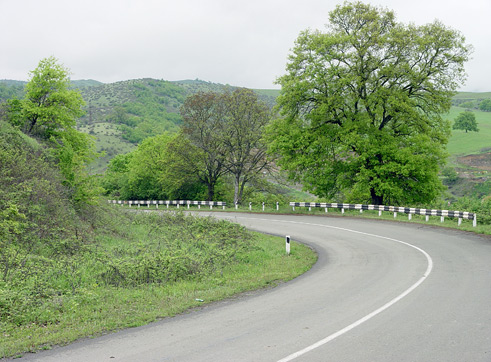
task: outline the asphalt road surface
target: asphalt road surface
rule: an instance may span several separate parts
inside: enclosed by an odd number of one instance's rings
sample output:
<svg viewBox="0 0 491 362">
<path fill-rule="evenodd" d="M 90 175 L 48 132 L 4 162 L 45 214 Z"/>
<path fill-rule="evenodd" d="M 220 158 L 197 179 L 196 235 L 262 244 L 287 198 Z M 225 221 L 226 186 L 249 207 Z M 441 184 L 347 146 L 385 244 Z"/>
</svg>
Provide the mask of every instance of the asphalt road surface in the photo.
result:
<svg viewBox="0 0 491 362">
<path fill-rule="evenodd" d="M 252 229 L 283 236 L 290 235 L 293 240 L 303 242 L 313 247 L 319 255 L 318 263 L 308 272 L 292 281 L 271 289 L 250 293 L 142 327 L 130 329 L 93 339 L 86 339 L 68 346 L 26 356 L 18 361 L 233 361 L 475 361 L 491 361 L 491 238 L 458 231 L 413 224 L 330 217 L 235 214 L 215 213 L 216 217 L 232 219 Z"/>
</svg>

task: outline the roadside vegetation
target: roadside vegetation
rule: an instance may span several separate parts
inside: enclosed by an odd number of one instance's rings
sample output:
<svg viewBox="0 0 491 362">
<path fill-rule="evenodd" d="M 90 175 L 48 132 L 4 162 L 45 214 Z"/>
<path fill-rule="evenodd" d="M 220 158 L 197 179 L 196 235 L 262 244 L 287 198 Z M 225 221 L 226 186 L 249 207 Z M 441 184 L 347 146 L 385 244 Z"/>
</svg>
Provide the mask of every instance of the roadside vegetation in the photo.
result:
<svg viewBox="0 0 491 362">
<path fill-rule="evenodd" d="M 16 254 L 26 262 L 10 271 L 0 282 L 0 357 L 13 356 L 71 342 L 82 337 L 100 335 L 119 329 L 143 325 L 161 318 L 175 315 L 193 307 L 232 296 L 242 292 L 274 285 L 293 278 L 307 271 L 316 260 L 315 253 L 303 245 L 293 243 L 291 256 L 286 256 L 283 239 L 250 232 L 238 225 L 209 218 L 186 216 L 181 213 L 147 213 L 126 212 L 98 205 L 91 220 L 94 231 L 85 236 L 85 242 L 79 242 L 76 248 L 68 240 L 52 245 L 39 246 L 37 250 L 21 250 Z"/>
<path fill-rule="evenodd" d="M 102 190 L 96 176 L 87 173 L 88 166 L 97 155 L 92 137 L 75 128 L 77 118 L 82 114 L 83 101 L 78 91 L 71 88 L 67 69 L 52 58 L 43 59 L 31 74 L 22 99 L 13 98 L 2 105 L 0 124 L 0 282 L 0 357 L 12 356 L 123 328 L 144 324 L 162 317 L 174 315 L 199 304 L 225 298 L 248 290 L 260 288 L 293 278 L 309 269 L 316 259 L 315 252 L 304 246 L 295 246 L 290 256 L 285 255 L 283 240 L 251 233 L 244 228 L 229 222 L 183 215 L 178 213 L 145 214 L 112 209 L 99 198 Z"/>
<path fill-rule="evenodd" d="M 42 59 L 26 83 L 0 80 L 0 358 L 142 324 L 180 312 L 203 303 L 288 280 L 308 270 L 315 261 L 315 252 L 295 243 L 288 258 L 281 239 L 255 234 L 231 223 L 164 211 L 147 213 L 107 206 L 103 198 L 126 200 L 166 199 L 227 201 L 230 210 L 247 211 L 250 202 L 258 212 L 264 212 L 307 213 L 287 207 L 289 201 L 350 202 L 469 211 L 478 213 L 478 227 L 474 229 L 465 220 L 461 229 L 490 234 L 491 219 L 490 140 L 491 130 L 491 94 L 454 94 L 463 81 L 470 48 L 460 33 L 438 22 L 421 26 L 399 24 L 391 11 L 358 2 L 345 2 L 330 13 L 328 32 L 302 31 L 290 55 L 286 74 L 277 80 L 283 90 L 252 90 L 196 80 L 179 82 L 144 79 L 105 84 L 93 80 L 70 82 L 69 71 L 53 57 Z M 443 224 L 433 218 L 431 224 L 456 227 L 456 221 Z M 363 212 L 363 216 L 379 218 L 375 213 Z M 330 215 L 340 216 L 339 211 L 331 210 Z M 322 209 L 310 213 L 325 214 Z M 382 218 L 393 219 L 387 212 Z M 343 215 L 354 216 L 353 210 Z"/>
</svg>

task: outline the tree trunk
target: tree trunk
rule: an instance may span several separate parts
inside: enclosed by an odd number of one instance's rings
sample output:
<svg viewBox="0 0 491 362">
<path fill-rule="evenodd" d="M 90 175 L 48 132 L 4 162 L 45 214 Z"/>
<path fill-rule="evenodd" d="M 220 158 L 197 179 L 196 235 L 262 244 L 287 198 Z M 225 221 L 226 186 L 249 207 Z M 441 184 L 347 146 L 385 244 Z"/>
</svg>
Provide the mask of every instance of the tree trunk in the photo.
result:
<svg viewBox="0 0 491 362">
<path fill-rule="evenodd" d="M 215 184 L 213 182 L 209 182 L 207 185 L 208 189 L 208 200 L 206 201 L 214 201 L 214 188 Z"/>
<path fill-rule="evenodd" d="M 241 183 L 239 189 L 239 193 L 238 198 L 240 204 L 242 202 L 244 187 L 245 187 L 246 179 L 244 178 Z"/>
<path fill-rule="evenodd" d="M 240 183 L 240 176 L 235 175 L 234 182 L 234 205 L 239 203 L 240 201 L 239 189 Z"/>
<path fill-rule="evenodd" d="M 372 205 L 383 205 L 383 196 L 377 195 L 374 189 L 372 188 L 370 189 L 371 201 Z"/>
</svg>

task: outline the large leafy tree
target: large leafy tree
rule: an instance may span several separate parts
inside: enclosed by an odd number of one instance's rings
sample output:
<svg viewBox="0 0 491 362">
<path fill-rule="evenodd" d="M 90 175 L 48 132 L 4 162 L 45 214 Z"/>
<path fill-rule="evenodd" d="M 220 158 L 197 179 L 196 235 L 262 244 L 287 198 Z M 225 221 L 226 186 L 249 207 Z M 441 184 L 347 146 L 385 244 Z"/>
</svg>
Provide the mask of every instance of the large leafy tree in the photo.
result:
<svg viewBox="0 0 491 362">
<path fill-rule="evenodd" d="M 183 135 L 190 141 L 190 146 L 182 155 L 188 159 L 190 163 L 201 165 L 196 169 L 199 179 L 207 186 L 208 192 L 208 201 L 214 200 L 215 191 L 215 187 L 219 179 L 226 171 L 224 165 L 226 154 L 223 144 L 222 133 L 223 128 L 222 126 L 225 121 L 226 113 L 225 105 L 223 101 L 223 95 L 211 92 L 206 93 L 200 92 L 187 98 L 181 108 L 182 122 L 181 130 Z"/>
<path fill-rule="evenodd" d="M 56 158 L 58 166 L 64 178 L 64 184 L 70 187 L 72 192 L 71 199 L 79 204 L 95 201 L 100 190 L 95 184 L 95 179 L 86 173 L 86 166 L 99 155 L 95 152 L 95 142 L 90 136 L 75 129 L 77 119 L 84 114 L 83 108 L 85 104 L 79 91 L 70 89 L 70 72 L 53 57 L 41 59 L 36 69 L 30 72 L 30 78 L 25 87 L 25 98 L 19 101 L 12 101 L 8 119 L 12 124 L 21 128 L 26 134 L 37 137 L 47 145 Z"/>
<path fill-rule="evenodd" d="M 393 12 L 359 2 L 345 2 L 330 13 L 327 31 L 303 31 L 297 40 L 287 66 L 287 73 L 277 81 L 283 87 L 278 101 L 283 117 L 274 122 L 269 131 L 272 152 L 280 155 L 280 165 L 289 171 L 292 178 L 303 183 L 306 189 L 320 196 L 333 198 L 341 194 L 344 200 L 375 203 L 419 203 L 433 199 L 440 193 L 442 186 L 438 178 L 439 167 L 444 163 L 446 156 L 445 146 L 450 132 L 450 124 L 440 116 L 449 110 L 451 97 L 465 75 L 463 64 L 468 58 L 470 50 L 461 34 L 436 21 L 422 26 L 397 23 Z"/>
<path fill-rule="evenodd" d="M 200 198 L 203 193 L 203 186 L 195 172 L 196 166 L 193 162 L 188 163 L 184 155 L 193 151 L 187 140 L 180 135 L 172 136 L 165 133 L 160 135 L 147 138 L 132 152 L 124 156 L 119 156 L 111 161 L 105 180 L 106 191 L 124 198 L 135 199 L 193 199 Z"/>
<path fill-rule="evenodd" d="M 23 114 L 25 122 L 24 127 L 24 131 L 29 134 L 34 134 L 44 138 L 48 138 L 76 125 L 76 120 L 84 114 L 83 107 L 85 104 L 80 93 L 76 90 L 70 89 L 70 73 L 68 69 L 59 63 L 57 59 L 53 57 L 49 57 L 41 60 L 36 69 L 30 72 L 30 78 L 25 88 L 25 97 L 22 103 Z"/>
<path fill-rule="evenodd" d="M 270 114 L 268 106 L 262 102 L 252 90 L 244 88 L 240 88 L 231 92 L 219 93 L 210 92 L 204 93 L 198 93 L 187 98 L 181 109 L 181 114 L 183 119 L 182 133 L 190 142 L 189 146 L 180 153 L 189 159 L 189 163 L 193 163 L 200 179 L 208 188 L 208 199 L 213 201 L 215 185 L 223 174 L 231 174 L 234 181 L 234 202 L 240 204 L 245 184 L 253 178 L 269 164 L 266 155 L 267 147 L 262 138 L 264 127 L 270 119 Z"/>
<path fill-rule="evenodd" d="M 227 114 L 226 122 L 223 125 L 223 133 L 221 136 L 226 155 L 225 162 L 225 167 L 229 173 L 233 176 L 234 184 L 234 203 L 241 203 L 245 184 L 250 181 L 269 165 L 269 161 L 266 154 L 267 148 L 266 142 L 263 139 L 263 132 L 264 128 L 270 119 L 270 111 L 267 105 L 258 99 L 257 95 L 250 89 L 242 88 L 225 95 Z"/>
<path fill-rule="evenodd" d="M 463 130 L 467 133 L 469 131 L 473 131 L 478 132 L 479 130 L 477 126 L 477 123 L 475 115 L 472 111 L 467 110 L 462 112 L 457 116 L 453 125 L 453 129 Z"/>
</svg>

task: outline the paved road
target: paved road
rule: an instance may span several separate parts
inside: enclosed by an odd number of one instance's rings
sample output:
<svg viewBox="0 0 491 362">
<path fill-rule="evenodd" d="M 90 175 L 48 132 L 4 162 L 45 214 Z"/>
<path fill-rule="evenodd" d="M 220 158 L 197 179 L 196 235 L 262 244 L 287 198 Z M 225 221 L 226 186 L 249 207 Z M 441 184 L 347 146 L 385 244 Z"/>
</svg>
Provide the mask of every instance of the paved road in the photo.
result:
<svg viewBox="0 0 491 362">
<path fill-rule="evenodd" d="M 423 226 L 343 218 L 234 214 L 218 213 L 219 217 L 230 218 L 253 229 L 281 235 L 290 235 L 292 239 L 307 243 L 318 251 L 319 260 L 312 270 L 292 281 L 270 290 L 252 293 L 240 298 L 213 304 L 196 311 L 138 328 L 131 329 L 25 357 L 21 360 L 58 361 L 284 361 L 491 361 L 491 238 L 461 232 Z"/>
</svg>

